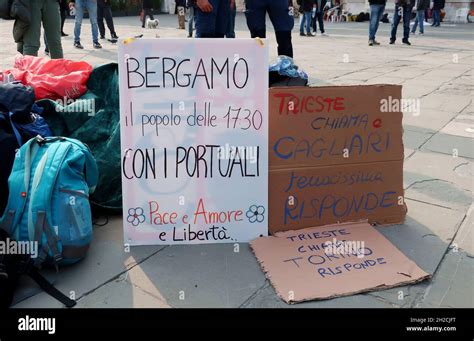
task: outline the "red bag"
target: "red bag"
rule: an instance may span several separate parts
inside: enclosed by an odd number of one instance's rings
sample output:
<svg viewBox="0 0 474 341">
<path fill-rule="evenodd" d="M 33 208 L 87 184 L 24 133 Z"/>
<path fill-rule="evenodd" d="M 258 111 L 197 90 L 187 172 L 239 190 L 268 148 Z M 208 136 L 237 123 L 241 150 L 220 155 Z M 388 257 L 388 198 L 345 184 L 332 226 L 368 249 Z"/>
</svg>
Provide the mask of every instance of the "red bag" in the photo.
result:
<svg viewBox="0 0 474 341">
<path fill-rule="evenodd" d="M 11 74 L 16 80 L 20 81 L 25 85 L 29 85 L 35 89 L 36 100 L 43 99 L 61 99 L 66 98 L 75 99 L 83 95 L 87 90 L 87 82 L 92 71 L 92 66 L 85 61 L 77 62 L 65 59 L 51 59 L 43 57 L 25 56 L 17 57 L 13 68 L 5 71 L 6 75 Z"/>
</svg>

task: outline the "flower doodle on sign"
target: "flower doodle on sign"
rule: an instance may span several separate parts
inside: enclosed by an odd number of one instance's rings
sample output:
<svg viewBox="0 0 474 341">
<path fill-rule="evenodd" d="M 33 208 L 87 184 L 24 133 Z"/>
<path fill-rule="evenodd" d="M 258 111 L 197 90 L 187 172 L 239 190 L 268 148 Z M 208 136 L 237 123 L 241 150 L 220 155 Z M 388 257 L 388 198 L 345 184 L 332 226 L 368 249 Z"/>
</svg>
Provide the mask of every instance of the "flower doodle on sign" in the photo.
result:
<svg viewBox="0 0 474 341">
<path fill-rule="evenodd" d="M 264 221 L 264 219 L 265 207 L 260 205 L 251 205 L 246 213 L 246 215 L 250 223 L 254 223 L 256 222 L 260 223 Z"/>
<path fill-rule="evenodd" d="M 137 226 L 145 221 L 145 216 L 142 208 L 138 207 L 136 208 L 130 208 L 128 211 L 128 216 L 127 221 L 134 226 L 137 227 Z"/>
</svg>

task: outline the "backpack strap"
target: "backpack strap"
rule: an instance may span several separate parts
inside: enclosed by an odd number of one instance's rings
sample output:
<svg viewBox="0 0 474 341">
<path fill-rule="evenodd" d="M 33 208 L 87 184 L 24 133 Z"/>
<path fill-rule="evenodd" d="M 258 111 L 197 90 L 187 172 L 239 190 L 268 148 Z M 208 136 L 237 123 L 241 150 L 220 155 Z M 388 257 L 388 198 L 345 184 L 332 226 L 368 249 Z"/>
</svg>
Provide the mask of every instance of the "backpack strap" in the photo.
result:
<svg viewBox="0 0 474 341">
<path fill-rule="evenodd" d="M 37 242 L 43 247 L 38 257 L 34 263 L 38 268 L 50 252 L 56 265 L 62 258 L 60 249 L 58 246 L 59 239 L 51 226 L 49 213 L 51 209 L 51 198 L 54 187 L 63 162 L 71 147 L 69 143 L 61 143 L 63 140 L 55 138 L 51 139 L 43 139 L 37 138 L 37 144 L 51 143 L 43 155 L 36 168 L 31 185 L 30 202 L 28 212 L 28 227 L 29 239 Z M 41 183 L 41 191 L 37 190 L 40 188 Z"/>
<path fill-rule="evenodd" d="M 56 288 L 47 280 L 43 277 L 35 267 L 31 266 L 25 271 L 41 288 L 43 290 L 50 295 L 62 303 L 68 308 L 74 307 L 77 303 L 76 301 L 71 299 L 61 292 Z"/>
<path fill-rule="evenodd" d="M 20 147 L 21 145 L 22 147 L 22 138 L 12 119 L 13 112 L 9 112 L 8 116 L 10 124 L 13 130 L 15 136 Z"/>
</svg>

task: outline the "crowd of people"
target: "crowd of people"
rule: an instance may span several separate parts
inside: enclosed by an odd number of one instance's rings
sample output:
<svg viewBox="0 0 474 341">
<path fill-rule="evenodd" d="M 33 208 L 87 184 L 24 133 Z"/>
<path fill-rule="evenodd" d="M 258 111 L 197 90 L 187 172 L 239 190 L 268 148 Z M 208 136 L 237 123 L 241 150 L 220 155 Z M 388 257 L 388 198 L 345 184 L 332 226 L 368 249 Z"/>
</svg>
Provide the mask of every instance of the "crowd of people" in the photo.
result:
<svg viewBox="0 0 474 341">
<path fill-rule="evenodd" d="M 413 35 L 416 31 L 417 27 L 419 27 L 419 33 L 424 35 L 424 25 L 426 14 L 430 7 L 430 0 L 395 0 L 395 6 L 389 44 L 394 44 L 396 40 L 397 29 L 401 20 L 403 23 L 403 34 L 402 43 L 406 45 L 411 45 L 409 39 L 410 31 Z M 375 36 L 386 6 L 387 0 L 369 0 L 370 6 L 369 43 L 370 46 L 379 45 L 381 44 L 375 39 Z M 441 18 L 441 11 L 445 5 L 445 0 L 433 0 L 432 12 L 433 22 L 431 26 L 438 27 L 440 26 Z M 416 11 L 415 21 L 411 30 L 410 29 L 410 21 L 413 10 Z"/>
<path fill-rule="evenodd" d="M 44 29 L 45 52 L 54 59 L 63 57 L 61 38 L 68 35 L 64 31 L 64 23 L 68 14 L 75 16 L 74 35 L 74 46 L 79 49 L 85 48 L 81 42 L 81 29 L 85 11 L 88 13 L 92 32 L 92 46 L 97 49 L 103 48 L 98 39 L 105 39 L 106 31 L 104 20 L 110 32 L 110 40 L 115 42 L 118 38 L 113 21 L 110 0 L 17 0 L 15 8 L 17 14 L 13 34 L 19 53 L 37 56 L 40 47 L 41 25 Z M 178 16 L 178 28 L 184 30 L 188 20 L 188 37 L 205 38 L 235 38 L 235 20 L 237 11 L 235 0 L 175 0 L 175 12 Z M 266 14 L 268 14 L 274 28 L 278 47 L 278 54 L 293 57 L 292 32 L 294 25 L 294 0 L 245 0 L 245 7 L 246 22 L 252 38 L 266 38 Z M 402 44 L 411 45 L 408 34 L 415 33 L 418 27 L 420 34 L 424 34 L 424 25 L 426 14 L 430 7 L 430 0 L 395 0 L 395 4 L 389 43 L 395 44 L 398 25 L 402 20 L 403 26 Z M 324 27 L 324 14 L 331 6 L 331 0 L 296 0 L 301 16 L 299 32 L 301 36 L 315 36 L 319 28 L 321 35 L 326 35 Z M 370 0 L 369 46 L 380 45 L 376 38 L 376 34 L 387 4 L 387 0 Z M 150 0 L 141 0 L 142 9 L 141 13 L 142 27 L 145 27 L 146 20 L 154 20 L 154 2 Z M 433 26 L 440 27 L 441 15 L 445 0 L 432 0 Z M 410 31 L 410 22 L 413 10 L 417 13 L 415 21 Z M 21 16 L 28 17 L 28 24 L 22 23 Z M 186 10 L 189 14 L 186 21 Z"/>
</svg>

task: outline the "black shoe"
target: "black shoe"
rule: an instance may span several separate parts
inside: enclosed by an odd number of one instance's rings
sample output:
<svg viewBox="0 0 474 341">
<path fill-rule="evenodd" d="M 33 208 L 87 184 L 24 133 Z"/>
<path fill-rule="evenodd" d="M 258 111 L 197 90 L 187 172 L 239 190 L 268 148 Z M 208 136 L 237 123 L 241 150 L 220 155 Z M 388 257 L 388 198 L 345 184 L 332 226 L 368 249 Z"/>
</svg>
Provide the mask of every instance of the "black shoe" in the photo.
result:
<svg viewBox="0 0 474 341">
<path fill-rule="evenodd" d="M 371 46 L 375 45 L 374 44 L 374 40 L 372 39 L 371 39 L 368 41 L 368 45 Z"/>
<path fill-rule="evenodd" d="M 395 43 L 395 39 L 390 39 L 389 45 L 390 44 L 394 44 Z"/>
<path fill-rule="evenodd" d="M 50 55 L 50 51 L 47 49 L 44 50 L 45 55 L 49 56 Z"/>
<path fill-rule="evenodd" d="M 307 36 L 313 37 L 317 35 L 314 33 L 307 33 Z"/>
<path fill-rule="evenodd" d="M 103 40 L 105 39 L 105 36 L 100 36 L 100 39 Z"/>
<path fill-rule="evenodd" d="M 300 32 L 300 36 L 305 36 L 307 35 L 303 32 Z"/>
<path fill-rule="evenodd" d="M 402 42 L 402 43 L 407 45 L 411 45 L 411 44 L 408 40 L 407 38 L 407 40 L 403 39 Z"/>
<path fill-rule="evenodd" d="M 64 37 L 70 36 L 69 35 L 63 32 L 61 32 L 61 36 Z"/>
<path fill-rule="evenodd" d="M 111 36 L 111 38 L 115 40 L 119 39 L 119 37 L 115 34 L 117 33 L 112 33 Z"/>
<path fill-rule="evenodd" d="M 84 49 L 84 48 L 81 44 L 80 42 L 74 42 L 74 47 L 80 49 Z"/>
<path fill-rule="evenodd" d="M 102 45 L 98 42 L 94 42 L 93 45 L 94 48 L 97 49 L 101 49 L 102 47 Z"/>
</svg>

